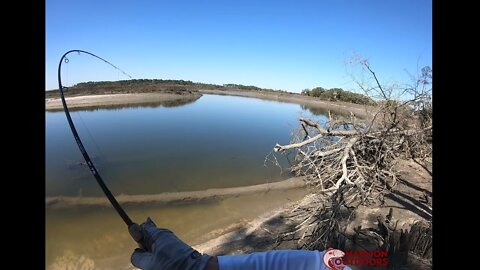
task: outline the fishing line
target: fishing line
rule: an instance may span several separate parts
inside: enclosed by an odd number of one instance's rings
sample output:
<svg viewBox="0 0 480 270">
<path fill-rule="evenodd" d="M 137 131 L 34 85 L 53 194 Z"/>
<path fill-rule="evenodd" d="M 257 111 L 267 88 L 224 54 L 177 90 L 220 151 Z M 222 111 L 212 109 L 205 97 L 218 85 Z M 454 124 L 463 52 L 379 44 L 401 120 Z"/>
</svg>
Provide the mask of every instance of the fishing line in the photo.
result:
<svg viewBox="0 0 480 270">
<path fill-rule="evenodd" d="M 67 120 L 76 142 L 91 172 L 107 198 L 128 227 L 129 232 L 133 239 L 138 243 L 140 247 L 146 249 L 144 242 L 143 232 L 141 228 L 138 224 L 133 222 L 115 198 L 104 182 L 97 170 L 90 157 L 86 151 L 81 140 L 73 122 L 64 96 L 64 88 L 61 81 L 61 68 L 63 62 L 68 63 L 69 61 L 67 55 L 73 52 L 88 54 L 102 61 L 120 71 L 130 78 L 132 77 L 122 70 L 108 61 L 92 53 L 81 50 L 70 50 L 61 57 L 58 68 L 58 77 L 59 89 L 63 107 Z"/>
<path fill-rule="evenodd" d="M 90 131 L 84 121 L 81 115 L 80 111 L 74 111 L 74 113 L 80 121 L 88 134 L 91 140 L 97 149 L 97 150 L 102 157 L 104 160 L 106 156 L 105 156 L 96 142 Z M 70 64 L 69 63 L 70 59 L 66 58 L 65 57 L 66 69 L 65 73 L 66 81 L 65 85 L 70 85 L 69 80 L 69 68 Z M 117 70 L 117 77 L 119 73 Z M 68 87 L 64 87 L 64 89 L 66 88 Z M 80 53 L 77 54 L 80 55 Z"/>
<path fill-rule="evenodd" d="M 92 135 L 89 129 L 85 123 L 81 115 L 80 111 L 76 111 L 74 112 L 82 124 L 84 128 L 89 136 L 91 141 L 92 141 L 96 148 L 100 156 L 106 161 L 106 156 L 101 149 Z"/>
</svg>

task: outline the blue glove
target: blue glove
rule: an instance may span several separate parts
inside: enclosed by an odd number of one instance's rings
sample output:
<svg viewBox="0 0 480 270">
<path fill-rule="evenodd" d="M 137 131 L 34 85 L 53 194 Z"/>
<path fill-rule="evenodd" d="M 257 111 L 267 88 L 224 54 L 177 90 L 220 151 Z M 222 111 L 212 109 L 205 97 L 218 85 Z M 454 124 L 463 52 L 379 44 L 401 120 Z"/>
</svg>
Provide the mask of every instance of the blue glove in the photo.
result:
<svg viewBox="0 0 480 270">
<path fill-rule="evenodd" d="M 204 269 L 211 257 L 211 256 L 205 254 L 201 254 L 175 236 L 170 230 L 157 228 L 151 219 L 147 218 L 145 222 L 140 225 L 143 235 L 143 244 L 147 250 L 138 248 L 132 253 L 131 260 L 132 264 L 136 267 L 146 270 L 204 270 Z"/>
</svg>

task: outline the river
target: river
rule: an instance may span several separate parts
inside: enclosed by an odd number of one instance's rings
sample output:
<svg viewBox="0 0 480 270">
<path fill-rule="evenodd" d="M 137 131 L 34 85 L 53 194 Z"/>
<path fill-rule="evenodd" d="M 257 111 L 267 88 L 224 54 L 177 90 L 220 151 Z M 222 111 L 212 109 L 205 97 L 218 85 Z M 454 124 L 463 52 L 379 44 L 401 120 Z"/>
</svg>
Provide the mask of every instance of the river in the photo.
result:
<svg viewBox="0 0 480 270">
<path fill-rule="evenodd" d="M 282 170 L 273 164 L 270 154 L 276 143 L 286 144 L 290 141 L 292 129 L 298 128 L 298 117 L 308 117 L 323 122 L 327 118 L 320 111 L 295 104 L 231 96 L 204 95 L 196 101 L 176 106 L 143 106 L 89 109 L 72 111 L 72 117 L 87 150 L 101 175 L 114 195 L 127 194 L 132 195 L 203 190 L 211 188 L 222 188 L 244 186 L 280 181 L 291 177 L 287 170 Z M 135 247 L 122 221 L 110 206 L 72 206 L 58 209 L 46 206 L 46 269 L 64 269 L 68 266 L 76 265 L 85 269 L 130 269 L 130 254 Z M 160 226 L 171 229 L 182 239 L 191 245 L 198 244 L 220 233 L 238 226 L 259 215 L 302 197 L 307 192 L 301 189 L 237 196 L 194 203 L 155 205 L 146 203 L 126 206 L 127 213 L 139 224 L 149 216 Z M 102 192 L 85 165 L 69 128 L 63 111 L 46 113 L 46 174 L 45 185 L 47 198 L 62 196 L 83 198 L 102 196 Z M 277 154 L 278 162 L 288 168 L 287 158 Z"/>
</svg>

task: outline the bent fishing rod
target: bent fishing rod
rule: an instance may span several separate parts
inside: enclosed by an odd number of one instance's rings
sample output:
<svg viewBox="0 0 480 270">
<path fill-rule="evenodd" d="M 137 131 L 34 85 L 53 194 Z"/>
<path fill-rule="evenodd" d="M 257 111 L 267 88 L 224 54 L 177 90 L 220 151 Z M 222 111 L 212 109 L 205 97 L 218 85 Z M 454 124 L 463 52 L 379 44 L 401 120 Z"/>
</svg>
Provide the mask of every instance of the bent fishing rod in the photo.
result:
<svg viewBox="0 0 480 270">
<path fill-rule="evenodd" d="M 58 76 L 59 90 L 65 114 L 71 130 L 79 149 L 83 156 L 91 172 L 107 198 L 128 227 L 128 230 L 133 239 L 138 243 L 141 248 L 145 249 L 147 248 L 143 243 L 143 235 L 141 227 L 136 223 L 133 222 L 108 188 L 98 172 L 86 150 L 81 140 L 70 115 L 64 95 L 64 88 L 61 81 L 61 68 L 63 62 L 68 63 L 69 59 L 65 56 L 74 52 L 87 54 L 99 59 L 118 70 L 130 78 L 132 77 L 108 61 L 92 53 L 81 50 L 70 50 L 64 54 L 60 60 L 58 68 Z"/>
</svg>

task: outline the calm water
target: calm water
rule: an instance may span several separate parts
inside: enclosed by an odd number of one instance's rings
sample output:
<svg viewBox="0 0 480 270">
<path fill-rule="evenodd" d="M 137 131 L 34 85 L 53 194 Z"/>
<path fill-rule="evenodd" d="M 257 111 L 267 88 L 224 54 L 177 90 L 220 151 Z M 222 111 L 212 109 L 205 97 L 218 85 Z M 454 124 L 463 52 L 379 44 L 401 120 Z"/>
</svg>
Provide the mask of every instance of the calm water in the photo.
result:
<svg viewBox="0 0 480 270">
<path fill-rule="evenodd" d="M 287 172 L 280 173 L 279 168 L 272 165 L 264 166 L 264 160 L 276 143 L 287 144 L 300 116 L 314 118 L 323 122 L 327 119 L 316 111 L 299 105 L 239 97 L 206 95 L 194 102 L 174 107 L 133 107 L 72 112 L 72 117 L 86 148 L 113 194 L 152 194 L 165 192 L 241 186 L 277 181 L 291 177 Z M 129 255 L 135 246 L 121 220 L 112 209 L 103 207 L 79 208 L 72 207 L 68 209 L 46 209 L 46 264 L 52 270 L 81 260 L 83 266 L 94 265 L 96 269 L 129 269 Z M 256 216 L 265 211 L 280 206 L 288 201 L 300 198 L 306 192 L 301 190 L 270 192 L 266 194 L 257 194 L 193 205 L 128 207 L 127 211 L 135 221 L 140 222 L 150 215 L 161 226 L 169 228 L 190 244 L 197 244 L 208 238 L 207 233 Z M 101 191 L 86 166 L 82 165 L 83 159 L 75 143 L 63 112 L 46 112 L 46 196 L 102 196 Z M 278 159 L 286 166 L 287 159 Z"/>
</svg>

